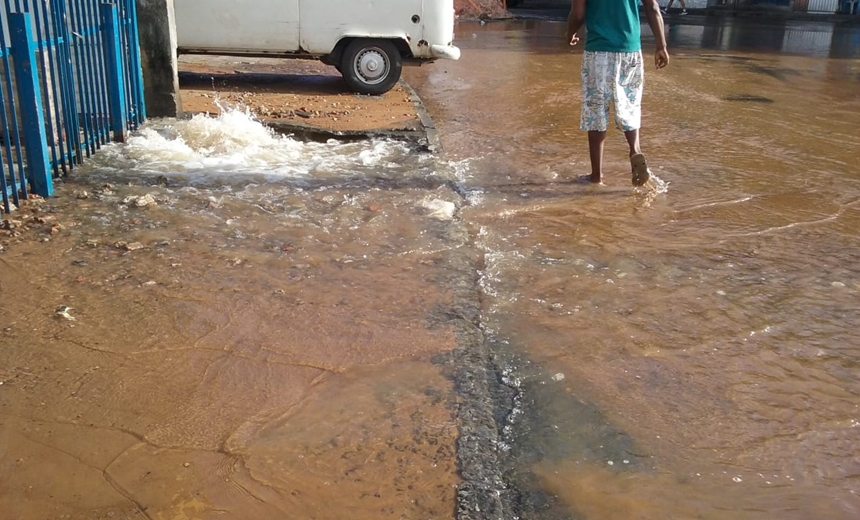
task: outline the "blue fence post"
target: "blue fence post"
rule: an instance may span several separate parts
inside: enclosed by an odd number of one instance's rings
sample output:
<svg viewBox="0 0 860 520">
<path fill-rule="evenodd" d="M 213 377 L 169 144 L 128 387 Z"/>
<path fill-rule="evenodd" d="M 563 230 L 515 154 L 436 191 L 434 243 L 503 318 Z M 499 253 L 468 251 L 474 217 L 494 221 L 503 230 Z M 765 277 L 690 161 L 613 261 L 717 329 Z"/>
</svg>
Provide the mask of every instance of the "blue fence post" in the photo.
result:
<svg viewBox="0 0 860 520">
<path fill-rule="evenodd" d="M 73 169 L 75 165 L 83 163 L 83 146 L 80 133 L 81 127 L 78 110 L 77 93 L 75 89 L 75 76 L 73 71 L 72 46 L 64 0 L 51 0 L 51 9 L 53 21 L 53 29 L 57 42 L 57 49 L 59 54 L 58 63 L 60 70 L 58 74 L 62 92 L 61 96 L 65 123 L 67 144 L 69 149 L 69 167 Z"/>
<path fill-rule="evenodd" d="M 139 27 L 138 22 L 136 0 L 128 0 L 127 12 L 126 17 L 130 16 L 129 39 L 131 47 L 130 52 L 133 85 L 136 108 L 136 114 L 137 118 L 135 122 L 138 126 L 143 123 L 146 118 L 144 83 L 142 72 L 140 46 Z"/>
<path fill-rule="evenodd" d="M 123 77 L 122 54 L 118 9 L 116 4 L 100 4 L 101 18 L 104 30 L 104 38 L 108 80 L 111 124 L 115 141 L 125 141 L 128 113 L 125 92 L 125 82 Z"/>
<path fill-rule="evenodd" d="M 14 54 L 14 64 L 18 96 L 20 101 L 24 135 L 24 145 L 27 162 L 28 175 L 34 191 L 43 198 L 53 195 L 53 187 L 45 124 L 45 120 L 36 59 L 36 49 L 37 43 L 33 41 L 30 13 L 10 13 L 8 21 L 10 30 L 10 41 Z"/>
</svg>

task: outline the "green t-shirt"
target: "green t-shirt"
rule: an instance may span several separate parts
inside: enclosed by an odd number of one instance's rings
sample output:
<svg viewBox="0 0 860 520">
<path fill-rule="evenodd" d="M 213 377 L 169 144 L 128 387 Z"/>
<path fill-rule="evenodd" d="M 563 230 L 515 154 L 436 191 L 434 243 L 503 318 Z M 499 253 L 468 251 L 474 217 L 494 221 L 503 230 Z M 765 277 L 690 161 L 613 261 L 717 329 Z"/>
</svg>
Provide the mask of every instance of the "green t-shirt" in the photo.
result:
<svg viewBox="0 0 860 520">
<path fill-rule="evenodd" d="M 641 50 L 639 12 L 638 8 L 639 0 L 586 0 L 586 22 L 587 36 L 585 50 L 590 51 L 617 52 L 633 52 Z"/>
</svg>

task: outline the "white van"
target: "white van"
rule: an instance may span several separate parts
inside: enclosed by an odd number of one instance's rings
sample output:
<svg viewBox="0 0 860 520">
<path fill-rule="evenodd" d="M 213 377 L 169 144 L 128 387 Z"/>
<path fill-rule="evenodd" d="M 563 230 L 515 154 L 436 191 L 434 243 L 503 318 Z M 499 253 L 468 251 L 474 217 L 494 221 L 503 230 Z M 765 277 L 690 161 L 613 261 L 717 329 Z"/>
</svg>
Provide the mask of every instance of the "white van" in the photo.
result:
<svg viewBox="0 0 860 520">
<path fill-rule="evenodd" d="M 381 94 L 391 89 L 399 80 L 403 63 L 428 61 L 440 58 L 458 60 L 461 51 L 453 45 L 454 21 L 454 0 L 174 0 L 178 49 L 179 53 L 319 58 L 323 62 L 337 67 L 352 90 L 367 94 Z"/>
</svg>

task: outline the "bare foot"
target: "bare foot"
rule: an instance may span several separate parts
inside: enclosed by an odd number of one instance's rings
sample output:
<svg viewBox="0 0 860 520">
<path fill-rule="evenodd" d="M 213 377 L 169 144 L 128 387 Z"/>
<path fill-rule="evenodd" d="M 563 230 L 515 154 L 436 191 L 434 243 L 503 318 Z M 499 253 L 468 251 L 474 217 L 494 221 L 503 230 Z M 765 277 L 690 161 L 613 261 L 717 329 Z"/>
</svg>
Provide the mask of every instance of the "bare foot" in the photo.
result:
<svg viewBox="0 0 860 520">
<path fill-rule="evenodd" d="M 651 172 L 647 164 L 647 161 L 643 153 L 636 153 L 630 157 L 632 172 L 632 184 L 635 186 L 641 186 L 648 182 L 651 176 Z"/>
<path fill-rule="evenodd" d="M 604 185 L 602 181 L 602 177 L 596 177 L 592 175 L 586 174 L 587 175 L 582 175 L 576 178 L 575 182 L 579 184 L 583 184 Z"/>
</svg>

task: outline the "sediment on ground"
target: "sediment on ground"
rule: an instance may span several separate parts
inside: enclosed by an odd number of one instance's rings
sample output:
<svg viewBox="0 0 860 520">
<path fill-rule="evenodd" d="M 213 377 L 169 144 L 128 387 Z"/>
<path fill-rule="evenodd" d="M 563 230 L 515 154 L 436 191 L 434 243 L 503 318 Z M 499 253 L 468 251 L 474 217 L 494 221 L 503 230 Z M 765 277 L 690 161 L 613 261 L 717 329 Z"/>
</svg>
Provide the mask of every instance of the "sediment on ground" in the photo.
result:
<svg viewBox="0 0 860 520">
<path fill-rule="evenodd" d="M 182 56 L 179 61 L 179 76 L 183 110 L 190 115 L 198 113 L 220 114 L 224 108 L 236 107 L 246 108 L 259 120 L 270 126 L 291 126 L 297 128 L 311 128 L 332 133 L 417 132 L 421 127 L 414 100 L 401 83 L 382 96 L 359 95 L 349 92 L 340 74 L 335 68 L 313 60 L 242 57 L 206 56 Z"/>
</svg>

